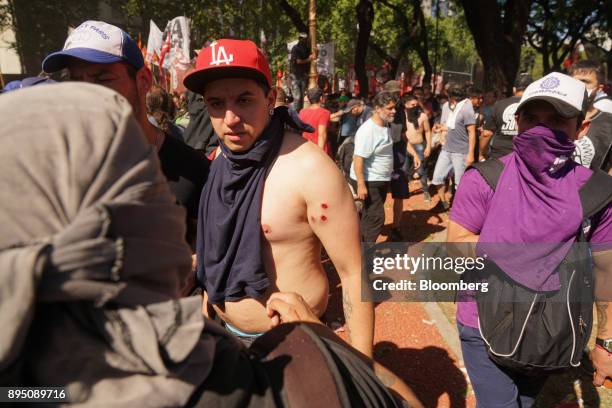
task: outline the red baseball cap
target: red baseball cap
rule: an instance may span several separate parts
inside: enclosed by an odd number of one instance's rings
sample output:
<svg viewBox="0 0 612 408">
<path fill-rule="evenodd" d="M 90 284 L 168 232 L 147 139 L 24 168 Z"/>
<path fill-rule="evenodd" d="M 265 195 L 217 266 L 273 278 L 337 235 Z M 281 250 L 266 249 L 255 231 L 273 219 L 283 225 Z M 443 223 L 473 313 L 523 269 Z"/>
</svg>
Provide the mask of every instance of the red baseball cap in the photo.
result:
<svg viewBox="0 0 612 408">
<path fill-rule="evenodd" d="M 265 83 L 272 87 L 271 75 L 267 59 L 263 53 L 252 41 L 245 40 L 221 39 L 203 48 L 198 55 L 195 69 L 184 78 L 183 83 L 186 88 L 197 93 L 202 93 L 206 84 L 211 81 L 224 78 L 248 78 Z"/>
</svg>

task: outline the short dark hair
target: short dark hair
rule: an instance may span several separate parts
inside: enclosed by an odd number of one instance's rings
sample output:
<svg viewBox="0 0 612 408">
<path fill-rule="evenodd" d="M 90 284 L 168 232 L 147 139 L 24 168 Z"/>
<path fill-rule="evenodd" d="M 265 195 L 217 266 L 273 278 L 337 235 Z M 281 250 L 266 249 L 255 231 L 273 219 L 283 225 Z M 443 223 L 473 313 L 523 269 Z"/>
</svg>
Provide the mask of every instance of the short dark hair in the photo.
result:
<svg viewBox="0 0 612 408">
<path fill-rule="evenodd" d="M 411 93 L 407 93 L 402 96 L 402 101 L 404 104 L 410 101 L 414 100 L 418 100 L 418 99 L 415 95 Z"/>
<path fill-rule="evenodd" d="M 397 103 L 397 98 L 392 92 L 382 91 L 377 94 L 374 98 L 372 102 L 374 107 L 384 107 L 390 103 L 390 102 Z"/>
<path fill-rule="evenodd" d="M 466 97 L 466 92 L 465 87 L 464 87 L 459 84 L 454 83 L 450 83 L 449 85 L 448 92 L 449 97 L 451 97 L 457 99 L 462 99 Z"/>
<path fill-rule="evenodd" d="M 583 73 L 587 74 L 591 73 L 595 73 L 597 80 L 600 84 L 604 83 L 603 71 L 600 63 L 594 60 L 583 60 L 575 63 L 571 66 L 569 70 L 570 76 L 575 76 L 573 75 Z"/>
<path fill-rule="evenodd" d="M 478 97 L 482 96 L 483 93 L 481 89 L 473 86 L 469 88 L 467 93 L 470 98 L 474 97 Z"/>
<path fill-rule="evenodd" d="M 323 92 L 318 86 L 315 86 L 315 87 L 308 89 L 306 94 L 308 99 L 310 102 L 312 104 L 320 102 L 321 98 L 322 98 Z"/>
<path fill-rule="evenodd" d="M 520 74 L 518 78 L 516 80 L 514 84 L 514 88 L 518 91 L 524 91 L 533 81 L 531 75 L 527 74 Z"/>
</svg>

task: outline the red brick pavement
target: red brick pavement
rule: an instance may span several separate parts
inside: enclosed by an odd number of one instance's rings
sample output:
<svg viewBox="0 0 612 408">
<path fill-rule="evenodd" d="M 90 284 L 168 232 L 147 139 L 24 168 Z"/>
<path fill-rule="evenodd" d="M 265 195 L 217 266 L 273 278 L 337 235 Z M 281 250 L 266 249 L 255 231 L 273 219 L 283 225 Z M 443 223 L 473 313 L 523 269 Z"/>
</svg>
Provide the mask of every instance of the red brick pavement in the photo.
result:
<svg viewBox="0 0 612 408">
<path fill-rule="evenodd" d="M 376 305 L 375 312 L 376 321 L 375 330 L 375 356 L 377 360 L 397 374 L 411 386 L 426 407 L 454 408 L 475 406 L 475 401 L 459 359 L 451 349 L 436 326 L 420 303 L 400 302 L 384 302 Z M 412 242 L 432 240 L 434 235 L 445 230 L 448 217 L 446 213 L 437 215 L 430 212 L 430 208 L 437 203 L 437 198 L 433 197 L 431 205 L 424 202 L 421 192 L 405 200 L 401 227 L 405 242 Z M 332 291 L 328 311 L 324 317 L 328 325 L 337 328 L 342 324 L 341 287 L 329 261 L 326 265 L 329 272 Z M 385 206 L 386 216 L 386 225 L 379 240 L 383 241 L 387 239 L 386 234 L 392 221 L 393 201 L 389 195 Z M 410 186 L 412 191 L 418 189 L 414 181 Z"/>
</svg>

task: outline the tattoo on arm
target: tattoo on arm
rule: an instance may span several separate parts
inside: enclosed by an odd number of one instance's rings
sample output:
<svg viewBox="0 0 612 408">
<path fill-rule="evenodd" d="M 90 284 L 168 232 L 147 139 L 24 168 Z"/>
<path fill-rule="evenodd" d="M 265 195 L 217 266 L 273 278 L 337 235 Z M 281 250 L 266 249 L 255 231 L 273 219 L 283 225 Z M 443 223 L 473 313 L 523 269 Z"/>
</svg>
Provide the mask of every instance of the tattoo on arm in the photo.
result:
<svg viewBox="0 0 612 408">
<path fill-rule="evenodd" d="M 598 319 L 598 331 L 601 336 L 607 335 L 606 331 L 607 321 L 608 321 L 607 314 L 608 302 L 596 302 L 596 307 Z"/>
<path fill-rule="evenodd" d="M 389 388 L 393 386 L 398 378 L 391 372 L 384 370 L 380 370 L 382 371 L 378 373 L 378 377 L 379 379 L 383 384 L 383 385 Z"/>
<path fill-rule="evenodd" d="M 350 342 L 351 336 L 350 329 L 348 323 L 352 315 L 352 304 L 350 299 L 349 290 L 343 284 L 342 293 L 342 297 L 343 307 L 345 319 L 345 323 L 346 332 Z"/>
</svg>

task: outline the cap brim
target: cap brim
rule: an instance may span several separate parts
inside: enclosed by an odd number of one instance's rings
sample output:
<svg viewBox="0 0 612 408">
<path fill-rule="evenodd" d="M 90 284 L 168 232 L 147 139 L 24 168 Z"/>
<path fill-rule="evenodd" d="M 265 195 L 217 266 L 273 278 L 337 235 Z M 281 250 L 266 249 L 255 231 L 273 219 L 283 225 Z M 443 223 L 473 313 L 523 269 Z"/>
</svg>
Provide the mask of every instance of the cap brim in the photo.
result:
<svg viewBox="0 0 612 408">
<path fill-rule="evenodd" d="M 249 67 L 238 67 L 234 66 L 231 67 L 207 68 L 193 71 L 184 78 L 183 83 L 186 88 L 197 93 L 202 94 L 207 83 L 220 79 L 233 78 L 243 78 L 252 79 L 256 81 L 271 85 L 266 76 L 259 71 Z"/>
<path fill-rule="evenodd" d="M 81 60 L 92 63 L 108 64 L 123 61 L 122 57 L 101 51 L 88 48 L 72 48 L 72 49 L 55 52 L 47 56 L 42 63 L 43 72 L 51 73 L 59 71 L 67 67 L 71 59 L 75 58 Z"/>
<path fill-rule="evenodd" d="M 571 105 L 557 98 L 552 97 L 548 96 L 536 96 L 527 99 L 520 103 L 516 110 L 517 114 L 528 104 L 537 100 L 544 101 L 552 105 L 555 110 L 563 117 L 568 118 L 578 117 L 582 112 Z"/>
<path fill-rule="evenodd" d="M 49 78 L 43 77 L 29 77 L 24 79 L 23 79 L 21 83 L 21 87 L 24 88 L 36 85 L 45 83 L 48 84 L 52 84 L 57 82 Z"/>
<path fill-rule="evenodd" d="M 612 113 L 612 101 L 609 97 L 606 97 L 602 98 L 596 99 L 593 105 L 594 108 L 599 110 L 600 111 L 608 113 Z"/>
</svg>

